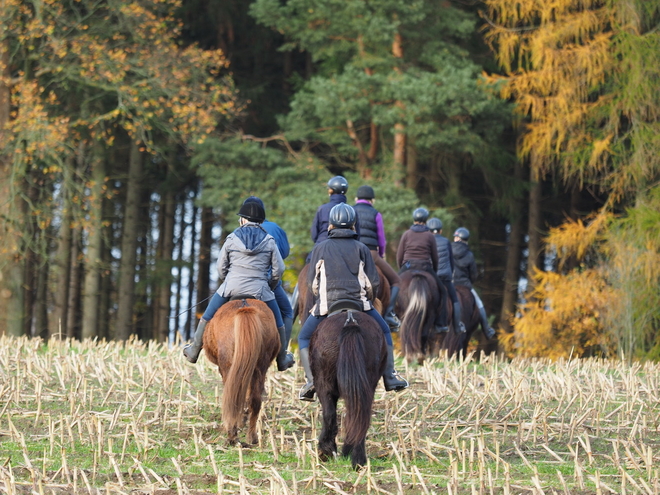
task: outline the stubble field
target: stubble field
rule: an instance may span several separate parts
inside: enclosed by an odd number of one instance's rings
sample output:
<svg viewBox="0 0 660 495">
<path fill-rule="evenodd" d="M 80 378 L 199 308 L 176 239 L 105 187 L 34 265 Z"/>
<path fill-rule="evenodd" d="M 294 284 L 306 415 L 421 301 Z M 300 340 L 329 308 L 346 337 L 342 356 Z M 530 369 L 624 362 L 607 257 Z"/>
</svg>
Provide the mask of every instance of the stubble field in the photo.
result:
<svg viewBox="0 0 660 495">
<path fill-rule="evenodd" d="M 660 493 L 660 454 L 659 411 L 660 366 L 652 363 L 628 365 L 620 361 L 576 360 L 553 363 L 536 360 L 507 361 L 493 357 L 461 361 L 437 359 L 410 368 L 399 360 L 399 369 L 411 383 L 410 389 L 394 395 L 377 388 L 374 414 L 367 440 L 368 466 L 357 473 L 343 457 L 324 463 L 316 456 L 316 439 L 320 425 L 320 405 L 298 401 L 297 392 L 304 379 L 298 366 L 281 374 L 271 367 L 262 414 L 260 444 L 250 447 L 227 446 L 221 427 L 220 400 L 223 388 L 218 373 L 203 357 L 193 366 L 180 356 L 180 349 L 140 343 L 49 342 L 1 337 L 0 342 L 0 493 L 82 493 L 165 493 L 314 494 L 370 493 L 410 494 L 619 493 Z"/>
</svg>

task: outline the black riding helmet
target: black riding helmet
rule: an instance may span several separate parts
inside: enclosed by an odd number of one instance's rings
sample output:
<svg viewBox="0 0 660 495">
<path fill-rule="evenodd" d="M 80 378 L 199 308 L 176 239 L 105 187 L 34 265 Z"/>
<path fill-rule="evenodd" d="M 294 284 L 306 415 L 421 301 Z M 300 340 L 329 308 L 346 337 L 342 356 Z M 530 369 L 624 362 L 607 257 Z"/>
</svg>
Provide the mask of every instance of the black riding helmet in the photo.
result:
<svg viewBox="0 0 660 495">
<path fill-rule="evenodd" d="M 336 228 L 344 228 L 349 229 L 354 226 L 356 219 L 356 214 L 354 208 L 344 203 L 339 203 L 330 210 L 329 217 L 329 223 Z"/>
<path fill-rule="evenodd" d="M 359 199 L 365 199 L 370 200 L 375 199 L 375 194 L 374 190 L 371 186 L 367 185 L 363 185 L 358 188 L 356 196 Z"/>
<path fill-rule="evenodd" d="M 340 194 L 345 194 L 348 189 L 348 183 L 346 179 L 342 176 L 335 176 L 328 181 L 327 186 L 333 193 Z"/>
<path fill-rule="evenodd" d="M 454 233 L 454 236 L 459 238 L 465 241 L 469 241 L 470 233 L 468 229 L 463 227 L 459 227 Z"/>
<path fill-rule="evenodd" d="M 417 222 L 421 222 L 425 223 L 427 220 L 429 215 L 429 211 L 426 209 L 421 207 L 414 210 L 412 216 L 414 221 Z"/>
<path fill-rule="evenodd" d="M 442 221 L 439 219 L 435 217 L 433 217 L 427 221 L 427 227 L 431 230 L 441 230 L 443 227 Z"/>
</svg>

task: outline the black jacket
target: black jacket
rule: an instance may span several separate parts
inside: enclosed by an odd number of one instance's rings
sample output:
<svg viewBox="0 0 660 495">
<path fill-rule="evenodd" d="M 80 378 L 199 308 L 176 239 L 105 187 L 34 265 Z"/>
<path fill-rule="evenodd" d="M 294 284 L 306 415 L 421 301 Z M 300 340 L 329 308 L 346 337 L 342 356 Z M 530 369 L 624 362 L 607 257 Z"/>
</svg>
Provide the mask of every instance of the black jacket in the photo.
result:
<svg viewBox="0 0 660 495">
<path fill-rule="evenodd" d="M 378 229 L 376 221 L 376 216 L 379 212 L 373 206 L 365 203 L 358 203 L 353 206 L 359 220 L 360 230 L 359 239 L 371 250 L 378 250 Z"/>
<path fill-rule="evenodd" d="M 454 265 L 452 248 L 451 243 L 448 239 L 441 235 L 436 234 L 434 235 L 436 242 L 438 257 L 437 274 L 439 279 L 445 281 L 451 281 L 454 270 Z"/>
<path fill-rule="evenodd" d="M 334 229 L 329 232 L 327 240 L 316 245 L 311 254 L 308 276 L 308 284 L 315 296 L 316 301 L 311 311 L 311 315 L 318 316 L 327 315 L 329 307 L 335 302 L 342 299 L 361 301 L 364 312 L 372 309 L 371 299 L 378 289 L 379 279 L 373 259 L 367 246 L 357 240 L 357 234 L 351 229 Z"/>
<path fill-rule="evenodd" d="M 329 216 L 331 209 L 338 204 L 342 203 L 346 203 L 346 196 L 342 194 L 331 194 L 328 202 L 323 204 L 317 208 L 316 214 L 311 226 L 310 231 L 312 240 L 317 244 L 326 240 L 328 236 Z M 360 231 L 359 222 L 357 218 L 356 221 L 355 228 L 359 238 Z"/>
<path fill-rule="evenodd" d="M 478 272 L 475 259 L 473 254 L 470 250 L 467 243 L 463 242 L 452 242 L 452 248 L 454 263 L 454 285 L 459 285 L 471 288 L 476 280 L 478 275 Z"/>
</svg>

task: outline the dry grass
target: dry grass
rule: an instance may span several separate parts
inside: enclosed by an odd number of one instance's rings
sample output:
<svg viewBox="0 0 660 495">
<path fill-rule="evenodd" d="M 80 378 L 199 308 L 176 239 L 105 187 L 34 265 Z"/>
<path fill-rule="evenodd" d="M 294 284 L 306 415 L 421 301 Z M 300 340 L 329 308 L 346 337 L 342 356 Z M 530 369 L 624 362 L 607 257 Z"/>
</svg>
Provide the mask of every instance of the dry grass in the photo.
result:
<svg viewBox="0 0 660 495">
<path fill-rule="evenodd" d="M 356 474 L 344 458 L 320 464 L 315 449 L 320 406 L 296 400 L 303 373 L 298 368 L 282 373 L 270 371 L 262 417 L 260 443 L 254 448 L 227 447 L 219 425 L 221 384 L 218 373 L 203 359 L 194 367 L 183 360 L 178 349 L 169 350 L 157 344 L 53 342 L 46 346 L 38 340 L 0 338 L 0 491 L 4 493 L 247 493 L 253 494 L 388 493 L 480 493 L 658 493 L 660 460 L 659 407 L 660 366 L 651 363 L 629 366 L 617 361 L 586 360 L 551 363 L 538 360 L 436 360 L 401 372 L 411 381 L 410 390 L 397 394 L 377 390 L 374 416 L 368 438 L 369 466 Z"/>
</svg>

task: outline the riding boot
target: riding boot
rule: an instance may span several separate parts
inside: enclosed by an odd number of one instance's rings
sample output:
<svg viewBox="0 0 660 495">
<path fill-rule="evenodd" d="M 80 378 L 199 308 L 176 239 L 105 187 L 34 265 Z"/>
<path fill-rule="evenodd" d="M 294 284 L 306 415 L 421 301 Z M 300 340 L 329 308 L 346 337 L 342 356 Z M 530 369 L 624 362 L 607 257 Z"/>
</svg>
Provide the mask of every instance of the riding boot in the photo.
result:
<svg viewBox="0 0 660 495">
<path fill-rule="evenodd" d="M 311 402 L 315 400 L 315 391 L 311 369 L 309 361 L 309 348 L 299 349 L 300 361 L 302 365 L 305 372 L 305 376 L 307 381 L 305 385 L 302 386 L 299 393 L 299 399 L 305 401 Z"/>
<path fill-rule="evenodd" d="M 456 301 L 453 305 L 454 315 L 453 313 L 454 322 L 454 326 L 456 333 L 465 333 L 466 329 L 462 319 L 461 307 L 460 302 Z"/>
<path fill-rule="evenodd" d="M 495 335 L 495 331 L 489 324 L 486 312 L 484 306 L 477 308 L 479 309 L 480 319 L 482 330 L 487 339 L 492 339 Z"/>
<path fill-rule="evenodd" d="M 394 366 L 393 346 L 389 345 L 387 347 L 387 362 L 383 377 L 384 386 L 386 391 L 399 391 L 408 387 L 409 383 L 404 379 L 395 371 Z"/>
<path fill-rule="evenodd" d="M 278 327 L 278 331 L 280 339 L 281 348 L 276 360 L 277 362 L 278 371 L 284 371 L 292 367 L 295 362 L 292 354 L 287 351 L 289 341 L 287 337 L 287 319 L 292 326 L 292 318 L 284 318 L 285 325 Z"/>
<path fill-rule="evenodd" d="M 192 363 L 196 363 L 202 348 L 203 344 L 203 336 L 207 323 L 208 322 L 201 317 L 195 332 L 192 344 L 185 345 L 183 349 L 183 353 L 187 360 Z"/>
<path fill-rule="evenodd" d="M 400 322 L 394 312 L 394 309 L 399 292 L 399 287 L 394 285 L 391 289 L 390 301 L 388 306 L 384 313 L 384 320 L 388 325 L 391 332 L 397 332 L 400 326 Z"/>
<path fill-rule="evenodd" d="M 435 333 L 439 334 L 448 332 L 448 328 L 446 320 L 446 315 L 444 319 L 441 311 L 439 311 L 435 319 L 434 323 Z"/>
</svg>

